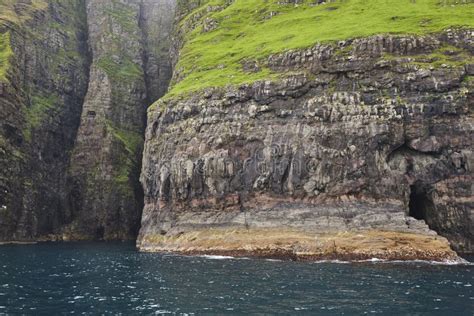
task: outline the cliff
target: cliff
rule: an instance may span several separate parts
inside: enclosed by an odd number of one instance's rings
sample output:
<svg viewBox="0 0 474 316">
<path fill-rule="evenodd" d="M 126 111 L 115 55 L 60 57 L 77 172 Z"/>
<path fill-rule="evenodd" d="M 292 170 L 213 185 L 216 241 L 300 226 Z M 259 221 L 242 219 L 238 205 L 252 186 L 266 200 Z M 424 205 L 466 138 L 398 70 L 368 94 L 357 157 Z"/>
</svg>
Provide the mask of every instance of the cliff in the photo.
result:
<svg viewBox="0 0 474 316">
<path fill-rule="evenodd" d="M 0 171 L 0 239 L 32 239 L 46 232 L 54 231 L 64 219 L 66 188 L 66 175 L 70 151 L 73 147 L 81 113 L 81 106 L 87 89 L 89 57 L 87 45 L 87 31 L 84 6 L 82 1 L 62 3 L 53 0 L 50 5 L 45 1 L 0 1 L 2 50 L 0 88 L 0 159 L 2 167 Z"/>
<path fill-rule="evenodd" d="M 326 1 L 138 0 L 0 0 L 0 240 L 94 240 L 137 239 L 138 248 L 145 251 L 168 251 L 314 259 L 327 258 L 456 259 L 454 250 L 468 253 L 474 250 L 473 145 L 474 5 L 468 1 L 392 0 L 383 3 L 375 0 Z"/>
<path fill-rule="evenodd" d="M 1 44 L 0 112 L 2 116 L 0 130 L 0 160 L 2 164 L 0 175 L 0 240 L 69 239 L 134 239 L 138 231 L 143 200 L 142 191 L 138 181 L 145 123 L 145 111 L 149 103 L 162 95 L 171 75 L 169 59 L 163 53 L 169 45 L 168 36 L 174 16 L 174 1 L 80 1 L 16 1 L 2 0 L 0 4 L 2 13 Z"/>
<path fill-rule="evenodd" d="M 311 258 L 341 257 L 362 259 L 376 257 L 392 259 L 453 257 L 445 236 L 455 250 L 472 253 L 474 233 L 472 181 L 473 31 L 470 27 L 458 28 L 448 26 L 472 24 L 461 12 L 473 12 L 472 4 L 445 6 L 429 1 L 408 4 L 393 1 L 391 9 L 357 1 L 316 4 L 297 1 L 247 4 L 243 2 L 221 1 L 185 7 L 173 47 L 181 48 L 169 93 L 149 109 L 141 179 L 146 199 L 137 246 L 144 251 L 177 251 L 185 253 L 204 253 Z M 411 35 L 403 35 L 409 28 Z"/>
</svg>

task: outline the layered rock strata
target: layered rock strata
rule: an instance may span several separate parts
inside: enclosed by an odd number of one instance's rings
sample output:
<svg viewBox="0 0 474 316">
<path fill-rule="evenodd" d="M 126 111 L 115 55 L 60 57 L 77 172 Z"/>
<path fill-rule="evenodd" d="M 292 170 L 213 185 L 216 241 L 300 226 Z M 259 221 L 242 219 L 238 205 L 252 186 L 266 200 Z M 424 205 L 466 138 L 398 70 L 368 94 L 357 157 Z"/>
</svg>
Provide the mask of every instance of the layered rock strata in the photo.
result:
<svg viewBox="0 0 474 316">
<path fill-rule="evenodd" d="M 473 61 L 473 30 L 448 30 L 442 33 L 424 36 L 378 36 L 315 46 L 309 49 L 270 56 L 264 64 L 274 72 L 286 74 L 282 80 L 256 82 L 235 87 L 211 89 L 188 96 L 162 99 L 149 112 L 141 180 L 144 188 L 145 202 L 138 247 L 144 250 L 160 249 L 190 252 L 203 250 L 182 236 L 200 235 L 214 229 L 233 229 L 246 231 L 249 236 L 263 229 L 300 232 L 312 236 L 323 234 L 336 235 L 341 232 L 398 232 L 401 242 L 420 250 L 404 235 L 414 234 L 429 241 L 437 232 L 449 240 L 455 250 L 472 253 L 474 232 L 473 197 L 472 191 Z M 449 249 L 446 239 L 438 236 L 435 243 L 443 243 L 438 249 Z M 436 63 L 440 54 L 446 56 L 446 63 Z M 261 242 L 249 242 L 248 247 L 262 247 Z M 218 251 L 240 252 L 230 246 Z M 221 234 L 221 244 L 227 245 L 225 234 Z M 426 254 L 433 259 L 445 257 Z M 279 242 L 288 246 L 285 237 Z"/>
</svg>

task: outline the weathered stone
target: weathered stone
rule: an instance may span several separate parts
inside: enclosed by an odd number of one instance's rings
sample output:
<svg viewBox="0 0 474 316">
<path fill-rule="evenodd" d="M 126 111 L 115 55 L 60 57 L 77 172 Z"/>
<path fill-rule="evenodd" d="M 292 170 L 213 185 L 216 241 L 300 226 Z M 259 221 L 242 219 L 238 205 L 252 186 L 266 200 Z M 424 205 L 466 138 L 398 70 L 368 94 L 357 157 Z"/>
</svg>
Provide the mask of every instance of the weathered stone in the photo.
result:
<svg viewBox="0 0 474 316">
<path fill-rule="evenodd" d="M 472 181 L 468 152 L 472 146 L 472 83 L 463 79 L 465 66 L 427 70 L 405 66 L 404 57 L 414 54 L 429 54 L 448 42 L 444 33 L 430 36 L 378 36 L 344 42 L 340 48 L 331 44 L 270 56 L 268 66 L 275 71 L 298 71 L 302 73 L 277 81 L 264 81 L 163 101 L 149 115 L 141 179 L 146 196 L 138 247 L 151 247 L 148 237 L 166 233 L 170 238 L 178 233 L 217 227 L 291 229 L 310 232 L 331 232 L 374 229 L 432 235 L 436 231 L 448 238 L 456 250 L 471 252 L 474 235 Z M 458 42 L 455 38 L 465 39 L 470 32 L 461 30 L 459 36 L 449 36 L 450 45 L 466 48 L 466 41 Z M 352 44 L 351 59 L 341 63 L 339 50 L 346 50 Z M 385 52 L 393 54 L 394 59 L 380 67 Z M 311 60 L 302 57 L 307 55 L 315 57 Z"/>
<path fill-rule="evenodd" d="M 20 2 L 13 4 L 24 13 L 23 20 L 9 24 L 6 30 L 2 28 L 0 32 L 10 31 L 10 45 L 14 55 L 9 59 L 10 66 L 6 82 L 0 83 L 2 90 L 0 100 L 0 240 L 26 240 L 57 232 L 68 219 L 66 208 L 66 173 L 80 118 L 82 103 L 86 92 L 89 67 L 85 20 L 75 18 L 86 14 L 84 1 L 73 1 L 65 3 L 54 1 L 49 4 L 45 3 L 27 14 L 25 9 L 28 4 Z"/>
<path fill-rule="evenodd" d="M 145 123 L 146 106 L 165 93 L 171 73 L 168 49 L 175 4 L 175 0 L 151 1 L 146 0 L 112 1 L 79 0 L 75 1 L 36 1 L 34 7 L 28 2 L 7 2 L 1 6 L 10 6 L 22 14 L 18 22 L 13 21 L 5 30 L 2 25 L 0 32 L 10 31 L 13 54 L 6 82 L 1 82 L 0 117 L 0 240 L 61 239 L 135 239 L 139 225 L 143 199 L 141 188 L 138 181 Z"/>
<path fill-rule="evenodd" d="M 169 44 L 164 40 L 169 36 L 174 8 L 174 1 L 141 1 L 113 2 L 89 0 L 87 4 L 89 37 L 91 43 L 92 59 L 88 93 L 83 108 L 81 121 L 71 162 L 69 178 L 70 191 L 69 196 L 71 211 L 74 215 L 70 224 L 63 229 L 63 235 L 82 236 L 88 239 L 133 239 L 137 234 L 141 216 L 143 196 L 138 181 L 140 167 L 142 146 L 142 136 L 145 126 L 146 107 L 152 99 L 159 97 L 164 93 L 170 76 L 169 60 L 164 55 Z M 96 113 L 92 117 L 89 113 Z"/>
</svg>

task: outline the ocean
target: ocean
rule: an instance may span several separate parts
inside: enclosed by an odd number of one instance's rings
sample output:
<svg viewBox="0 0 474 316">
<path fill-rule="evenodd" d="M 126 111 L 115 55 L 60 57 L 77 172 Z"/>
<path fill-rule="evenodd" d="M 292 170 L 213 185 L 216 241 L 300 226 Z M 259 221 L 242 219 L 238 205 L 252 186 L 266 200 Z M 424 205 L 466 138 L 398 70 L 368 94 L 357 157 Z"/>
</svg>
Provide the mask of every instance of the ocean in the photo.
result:
<svg viewBox="0 0 474 316">
<path fill-rule="evenodd" d="M 348 263 L 338 262 L 296 262 L 256 259 L 220 257 L 195 257 L 137 252 L 133 243 L 77 242 L 73 243 L 44 243 L 29 245 L 0 245 L 0 315 L 20 314 L 43 315 L 70 314 L 177 315 L 227 314 L 231 315 L 250 314 L 355 315 L 373 314 L 394 315 L 474 315 L 474 264 L 458 265 L 434 264 L 426 262 L 383 262 L 375 260 L 367 262 Z"/>
</svg>

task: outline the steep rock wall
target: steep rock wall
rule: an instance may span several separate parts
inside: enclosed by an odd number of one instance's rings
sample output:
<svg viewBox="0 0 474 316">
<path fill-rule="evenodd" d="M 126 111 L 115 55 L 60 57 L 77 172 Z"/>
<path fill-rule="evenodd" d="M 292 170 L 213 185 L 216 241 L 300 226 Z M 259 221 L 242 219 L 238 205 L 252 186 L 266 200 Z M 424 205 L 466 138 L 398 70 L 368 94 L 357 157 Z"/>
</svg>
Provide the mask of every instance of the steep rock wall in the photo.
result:
<svg viewBox="0 0 474 316">
<path fill-rule="evenodd" d="M 140 9 L 138 1 L 87 1 L 89 37 L 91 45 L 92 59 L 88 92 L 83 107 L 81 121 L 71 162 L 70 181 L 72 187 L 71 196 L 71 214 L 73 221 L 66 231 L 74 239 L 95 237 L 101 239 L 129 239 L 133 237 L 140 214 L 140 191 L 135 185 L 138 176 L 137 161 L 139 161 L 142 141 L 141 133 L 144 127 L 145 106 L 146 94 L 141 47 L 137 43 L 142 39 L 138 19 Z"/>
<path fill-rule="evenodd" d="M 87 88 L 89 56 L 87 46 L 87 32 L 84 1 L 39 1 L 2 1 L 0 5 L 2 13 L 1 33 L 4 40 L 2 52 L 10 50 L 11 54 L 2 61 L 2 67 L 7 68 L 6 75 L 0 82 L 0 240 L 21 239 L 30 239 L 57 231 L 66 220 L 64 211 L 67 207 L 66 200 L 66 172 L 80 117 L 82 104 Z"/>
<path fill-rule="evenodd" d="M 465 252 L 472 252 L 474 234 L 472 178 L 473 36 L 472 30 L 449 30 L 440 34 L 423 36 L 377 36 L 317 46 L 307 49 L 270 56 L 263 64 L 274 72 L 292 74 L 281 80 L 261 81 L 236 87 L 209 89 L 199 93 L 161 100 L 149 111 L 141 179 L 146 199 L 138 245 L 143 250 L 187 250 L 192 253 L 204 250 L 193 247 L 198 231 L 213 229 L 242 229 L 252 235 L 252 230 L 269 229 L 284 231 L 290 229 L 320 233 L 377 230 L 431 235 L 434 230 L 448 238 L 455 249 Z M 231 235 L 224 233 L 219 239 L 222 246 Z M 217 239 L 209 243 L 221 250 Z M 444 62 L 438 63 L 440 54 L 446 57 Z M 259 70 L 247 67 L 248 72 Z"/>
<path fill-rule="evenodd" d="M 92 58 L 88 93 L 83 108 L 80 126 L 72 158 L 69 176 L 70 192 L 70 214 L 73 222 L 64 229 L 64 237 L 70 239 L 133 239 L 137 234 L 141 217 L 143 194 L 138 181 L 143 143 L 143 134 L 145 123 L 146 108 L 150 101 L 164 94 L 171 73 L 168 60 L 164 53 L 168 46 L 166 40 L 167 34 L 171 28 L 173 13 L 173 1 L 91 1 L 87 1 L 89 38 L 91 44 Z"/>
<path fill-rule="evenodd" d="M 174 15 L 174 1 L 120 1 L 116 0 L 96 1 L 40 1 L 19 1 L 1 0 L 0 5 L 2 19 L 0 49 L 0 148 L 0 193 L 0 240 L 69 239 L 133 239 L 138 231 L 142 202 L 142 191 L 138 182 L 145 121 L 145 110 L 150 102 L 164 93 L 171 73 L 167 54 L 167 39 Z"/>
</svg>

